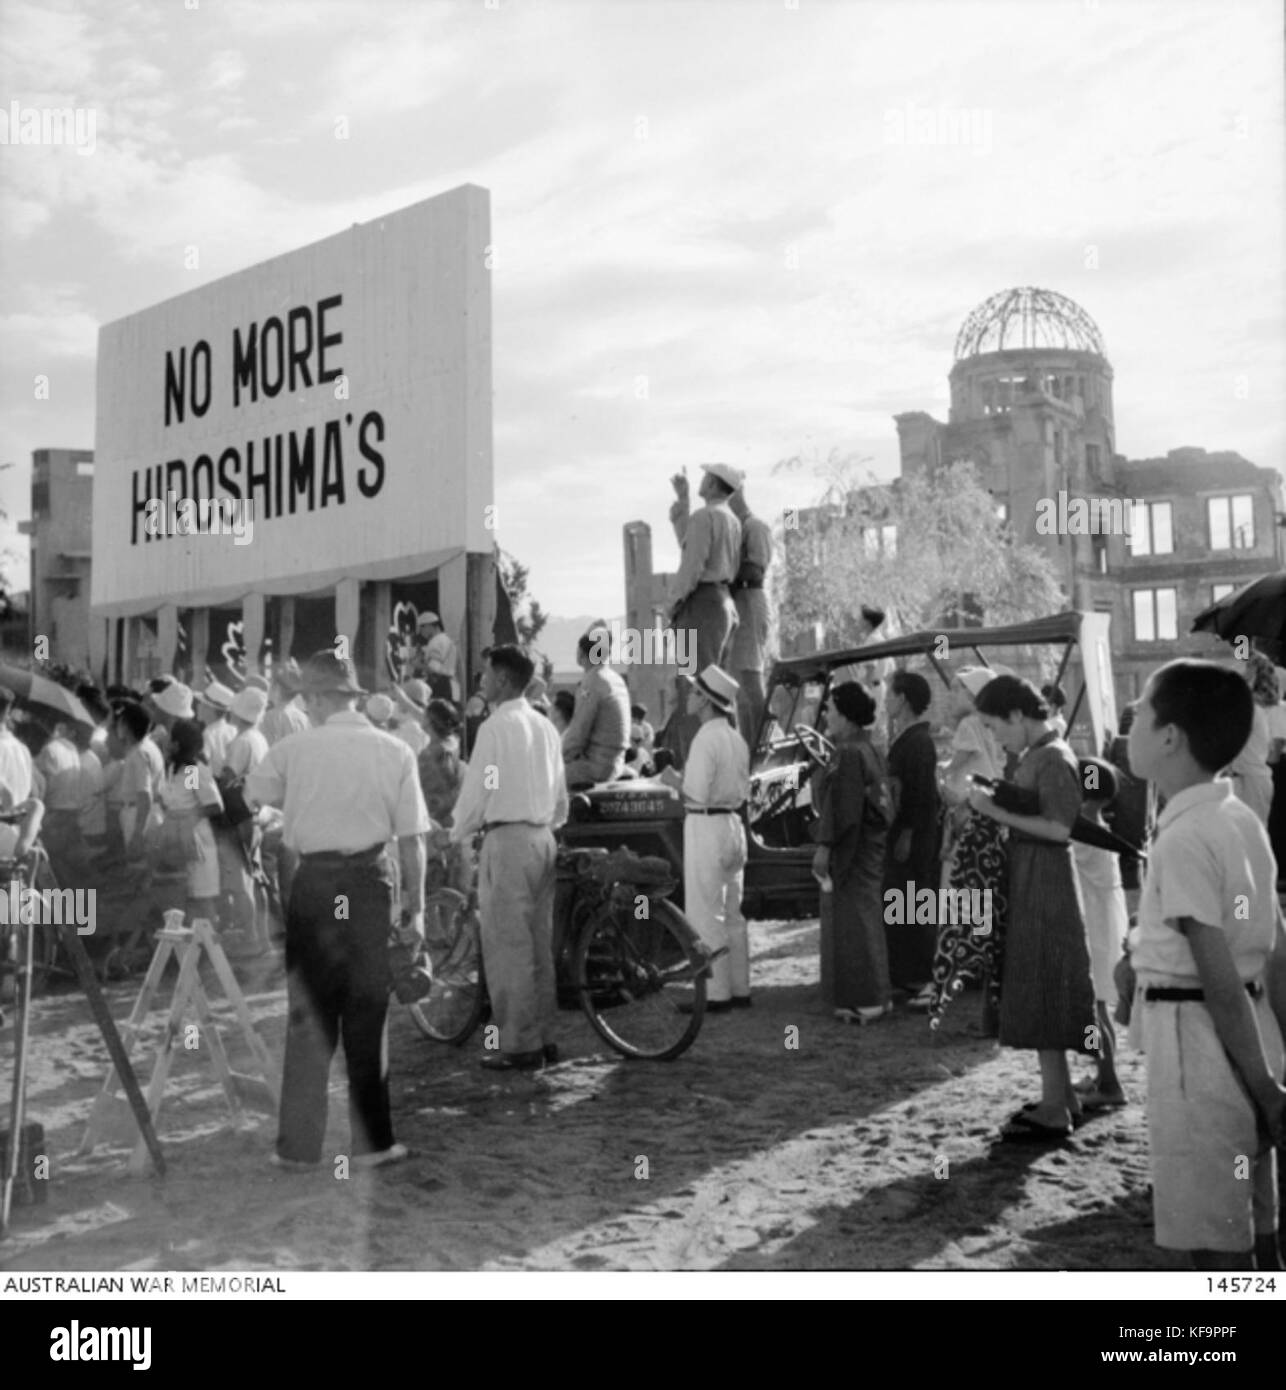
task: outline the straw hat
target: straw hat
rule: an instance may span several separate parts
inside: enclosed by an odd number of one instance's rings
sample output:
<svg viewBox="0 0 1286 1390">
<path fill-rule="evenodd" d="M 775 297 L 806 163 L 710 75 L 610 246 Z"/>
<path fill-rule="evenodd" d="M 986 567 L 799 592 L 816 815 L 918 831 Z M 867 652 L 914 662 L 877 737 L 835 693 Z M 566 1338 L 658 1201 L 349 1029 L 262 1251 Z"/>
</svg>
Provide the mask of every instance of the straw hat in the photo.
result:
<svg viewBox="0 0 1286 1390">
<path fill-rule="evenodd" d="M 155 705 L 161 712 L 174 719 L 193 719 L 194 712 L 192 691 L 188 686 L 176 680 L 169 684 L 162 690 L 153 694 L 152 699 Z"/>
<path fill-rule="evenodd" d="M 219 681 L 211 679 L 203 691 L 195 692 L 195 699 L 200 702 L 225 711 L 230 707 L 234 695 L 233 691 Z"/>
<path fill-rule="evenodd" d="M 696 678 L 696 685 L 721 711 L 730 712 L 735 708 L 736 700 L 740 687 L 738 683 L 719 667 L 711 663 Z"/>
<path fill-rule="evenodd" d="M 702 469 L 716 477 L 734 492 L 740 489 L 744 485 L 745 475 L 730 464 L 722 463 L 701 464 Z"/>
<path fill-rule="evenodd" d="M 230 712 L 234 717 L 244 720 L 253 725 L 258 723 L 267 710 L 267 696 L 265 692 L 255 687 L 247 686 L 237 693 L 231 701 Z"/>
</svg>

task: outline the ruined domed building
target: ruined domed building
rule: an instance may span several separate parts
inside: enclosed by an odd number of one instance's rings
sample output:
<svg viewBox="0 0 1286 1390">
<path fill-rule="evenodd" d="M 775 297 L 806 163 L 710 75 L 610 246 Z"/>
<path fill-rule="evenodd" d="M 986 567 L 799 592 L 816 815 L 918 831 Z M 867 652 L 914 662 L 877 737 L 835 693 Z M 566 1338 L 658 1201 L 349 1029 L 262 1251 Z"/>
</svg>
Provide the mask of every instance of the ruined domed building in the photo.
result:
<svg viewBox="0 0 1286 1390">
<path fill-rule="evenodd" d="M 1082 307 L 1055 291 L 1026 287 L 997 292 L 969 313 L 957 335 L 951 372 L 949 418 L 944 424 L 921 410 L 896 415 L 903 475 L 969 459 L 1018 539 L 1048 549 L 1071 606 L 1110 613 L 1118 701 L 1135 697 L 1151 669 L 1183 651 L 1194 614 L 1224 593 L 1281 564 L 1281 478 L 1274 469 L 1257 467 L 1234 452 L 1209 454 L 1202 448 L 1174 448 L 1162 459 L 1130 460 L 1117 453 L 1113 403 L 1114 375 L 1100 329 Z"/>
</svg>

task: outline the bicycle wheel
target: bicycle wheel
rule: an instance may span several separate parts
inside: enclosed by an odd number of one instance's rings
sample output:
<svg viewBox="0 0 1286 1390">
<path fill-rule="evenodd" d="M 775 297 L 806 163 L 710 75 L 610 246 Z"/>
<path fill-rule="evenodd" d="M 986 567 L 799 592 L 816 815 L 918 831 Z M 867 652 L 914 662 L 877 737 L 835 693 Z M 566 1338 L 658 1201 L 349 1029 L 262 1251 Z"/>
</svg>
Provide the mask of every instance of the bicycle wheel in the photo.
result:
<svg viewBox="0 0 1286 1390">
<path fill-rule="evenodd" d="M 427 895 L 425 913 L 425 935 L 433 979 L 432 990 L 425 998 L 409 1006 L 410 1014 L 422 1033 L 432 1040 L 458 1046 L 465 1042 L 490 1012 L 483 975 L 477 911 L 469 898 L 454 889 L 443 888 Z"/>
<path fill-rule="evenodd" d="M 690 1046 L 700 1029 L 706 1005 L 707 961 L 695 932 L 681 912 L 666 900 L 653 900 L 648 918 L 636 920 L 632 908 L 601 904 L 581 929 L 576 946 L 576 978 L 582 1008 L 601 1038 L 628 1058 L 671 1061 Z"/>
</svg>

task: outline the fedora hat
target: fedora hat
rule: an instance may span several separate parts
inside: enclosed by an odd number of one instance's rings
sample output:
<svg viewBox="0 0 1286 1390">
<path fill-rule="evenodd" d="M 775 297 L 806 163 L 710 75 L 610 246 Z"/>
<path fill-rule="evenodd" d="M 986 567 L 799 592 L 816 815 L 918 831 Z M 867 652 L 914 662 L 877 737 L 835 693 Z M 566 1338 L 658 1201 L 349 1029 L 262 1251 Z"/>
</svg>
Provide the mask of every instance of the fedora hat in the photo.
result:
<svg viewBox="0 0 1286 1390">
<path fill-rule="evenodd" d="M 265 692 L 255 687 L 247 685 L 232 698 L 230 709 L 230 714 L 251 724 L 257 724 L 267 710 L 267 696 Z"/>
<path fill-rule="evenodd" d="M 334 650 L 327 648 L 316 653 L 309 658 L 302 672 L 301 689 L 308 693 L 341 693 L 359 695 L 366 693 L 357 680 L 356 671 L 351 660 L 339 657 Z"/>
<path fill-rule="evenodd" d="M 226 711 L 230 706 L 234 697 L 234 692 L 217 680 L 211 679 L 203 691 L 195 692 L 195 699 L 204 704 Z"/>
<path fill-rule="evenodd" d="M 740 490 L 745 481 L 745 475 L 730 464 L 722 463 L 701 464 L 703 470 L 712 474 L 734 491 Z"/>
<path fill-rule="evenodd" d="M 736 700 L 740 687 L 736 681 L 715 664 L 709 664 L 696 678 L 695 685 L 705 695 L 721 710 L 730 711 L 735 708 Z"/>
<path fill-rule="evenodd" d="M 192 719 L 194 712 L 192 691 L 187 685 L 175 680 L 170 683 L 163 689 L 153 694 L 151 698 L 156 707 L 164 714 L 175 719 Z"/>
<path fill-rule="evenodd" d="M 418 630 L 429 625 L 442 625 L 440 616 L 435 612 L 430 611 L 420 612 L 416 620 L 416 626 Z"/>
</svg>

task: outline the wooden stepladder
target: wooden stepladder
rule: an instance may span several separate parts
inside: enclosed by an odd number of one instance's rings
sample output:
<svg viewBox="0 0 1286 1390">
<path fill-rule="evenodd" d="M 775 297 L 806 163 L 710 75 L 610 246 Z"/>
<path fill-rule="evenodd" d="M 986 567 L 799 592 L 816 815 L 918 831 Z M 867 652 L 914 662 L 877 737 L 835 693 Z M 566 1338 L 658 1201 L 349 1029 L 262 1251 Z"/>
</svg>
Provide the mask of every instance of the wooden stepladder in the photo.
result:
<svg viewBox="0 0 1286 1390">
<path fill-rule="evenodd" d="M 120 1031 L 128 1058 L 145 1024 L 171 958 L 176 959 L 179 969 L 165 1027 L 156 1049 L 145 1101 L 154 1126 L 157 1122 L 175 1052 L 184 1048 L 187 1025 L 196 1022 L 201 1050 L 206 1050 L 223 1088 L 234 1120 L 240 1118 L 243 1100 L 251 1100 L 275 1110 L 280 1101 L 280 1083 L 269 1050 L 255 1029 L 244 997 L 222 947 L 207 919 L 195 919 L 190 927 L 182 926 L 183 912 L 175 909 L 166 913 L 166 926 L 156 934 L 157 947 L 130 1017 Z M 203 957 L 210 962 L 261 1075 L 257 1077 L 232 1071 L 199 971 Z M 88 1154 L 124 1112 L 116 1065 L 110 1067 L 96 1100 L 78 1153 Z M 129 1171 L 140 1174 L 145 1168 L 147 1149 L 141 1136 L 130 1155 Z"/>
</svg>

